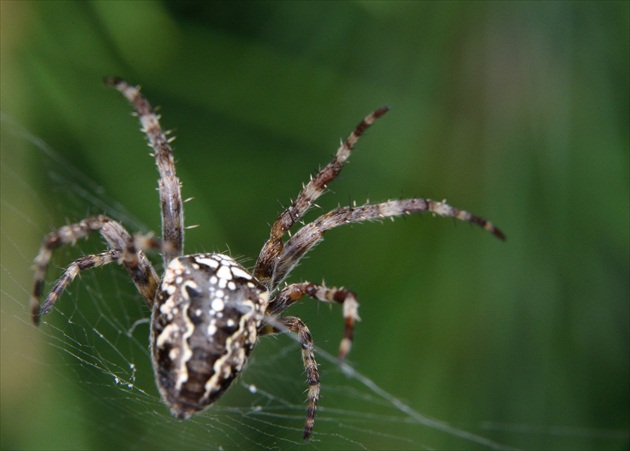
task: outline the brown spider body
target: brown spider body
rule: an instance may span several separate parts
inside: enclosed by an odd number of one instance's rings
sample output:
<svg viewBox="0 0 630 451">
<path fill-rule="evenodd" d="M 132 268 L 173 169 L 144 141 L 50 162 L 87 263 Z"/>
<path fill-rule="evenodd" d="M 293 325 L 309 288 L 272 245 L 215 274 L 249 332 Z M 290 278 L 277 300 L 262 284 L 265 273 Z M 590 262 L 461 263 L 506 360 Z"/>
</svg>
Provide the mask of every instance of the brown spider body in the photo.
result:
<svg viewBox="0 0 630 451">
<path fill-rule="evenodd" d="M 198 411 L 205 409 L 222 395 L 243 367 L 257 339 L 257 333 L 265 314 L 270 293 L 244 269 L 230 257 L 218 254 L 197 254 L 173 259 L 168 266 L 156 297 L 152 312 L 151 341 L 156 381 L 163 398 L 175 416 L 186 419 Z"/>
<path fill-rule="evenodd" d="M 117 222 L 103 215 L 93 216 L 60 228 L 45 237 L 35 260 L 35 274 L 31 308 L 33 323 L 38 324 L 41 316 L 48 312 L 67 286 L 84 270 L 113 263 L 123 266 L 152 311 L 151 328 L 152 361 L 158 389 L 174 416 L 184 419 L 208 407 L 223 394 L 244 366 L 259 336 L 290 331 L 298 335 L 308 384 L 308 407 L 302 436 L 307 440 L 312 432 L 319 398 L 320 384 L 312 337 L 306 324 L 297 317 L 281 316 L 289 307 L 306 295 L 321 302 L 342 304 L 345 328 L 339 349 L 339 358 L 344 358 L 350 350 L 355 322 L 358 318 L 358 304 L 354 293 L 348 290 L 303 282 L 280 286 L 303 256 L 322 240 L 325 232 L 342 225 L 405 215 L 426 213 L 453 218 L 477 225 L 501 239 L 506 237 L 491 222 L 443 202 L 420 198 L 393 200 L 380 203 L 337 208 L 304 225 L 285 241 L 283 236 L 302 218 L 340 172 L 362 133 L 387 111 L 387 107 L 380 108 L 364 118 L 346 140 L 342 142 L 333 160 L 312 177 L 289 207 L 278 216 L 251 274 L 229 256 L 217 254 L 183 255 L 184 224 L 180 182 L 176 174 L 170 141 L 160 127 L 159 118 L 138 89 L 115 77 L 107 77 L 105 83 L 116 88 L 131 102 L 152 149 L 159 175 L 158 185 L 161 205 L 162 231 L 161 241 L 142 235 L 132 236 Z M 54 249 L 86 237 L 98 231 L 107 242 L 108 250 L 76 259 L 58 280 L 40 307 L 46 270 Z M 160 249 L 166 269 L 161 280 L 144 253 L 149 248 Z"/>
</svg>

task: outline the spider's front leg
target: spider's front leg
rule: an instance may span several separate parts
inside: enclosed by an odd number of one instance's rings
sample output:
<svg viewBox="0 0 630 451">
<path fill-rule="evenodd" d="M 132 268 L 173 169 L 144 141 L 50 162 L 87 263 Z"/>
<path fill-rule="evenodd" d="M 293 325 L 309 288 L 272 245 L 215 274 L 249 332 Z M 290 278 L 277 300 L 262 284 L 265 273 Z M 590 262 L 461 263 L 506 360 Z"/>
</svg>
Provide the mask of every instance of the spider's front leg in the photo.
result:
<svg viewBox="0 0 630 451">
<path fill-rule="evenodd" d="M 505 235 L 493 223 L 471 213 L 451 206 L 444 201 L 437 201 L 421 198 L 393 200 L 376 204 L 367 204 L 359 206 L 337 208 L 317 218 L 312 222 L 305 225 L 300 229 L 286 242 L 277 260 L 273 281 L 279 282 L 285 279 L 290 272 L 299 262 L 301 258 L 323 239 L 324 233 L 334 228 L 344 225 L 369 221 L 400 217 L 405 215 L 431 213 L 435 215 L 452 218 L 479 226 L 501 240 L 505 240 Z"/>
<path fill-rule="evenodd" d="M 174 138 L 168 138 L 167 133 L 162 130 L 159 120 L 159 116 L 154 111 L 147 99 L 140 92 L 140 87 L 130 85 L 121 78 L 111 76 L 104 79 L 105 84 L 113 87 L 123 94 L 132 105 L 138 117 L 142 127 L 141 131 L 145 133 L 150 146 L 153 152 L 160 177 L 158 183 L 161 206 L 163 254 L 165 266 L 174 258 L 183 255 L 184 235 L 183 202 L 181 195 L 181 187 L 180 180 L 176 175 L 175 164 L 170 143 Z"/>
<path fill-rule="evenodd" d="M 316 174 L 303 188 L 293 203 L 278 216 L 271 229 L 270 237 L 261 250 L 254 271 L 254 276 L 271 290 L 275 289 L 281 281 L 275 275 L 275 266 L 279 256 L 283 249 L 284 244 L 282 239 L 285 233 L 291 229 L 306 213 L 317 199 L 323 194 L 327 187 L 340 173 L 351 154 L 357 141 L 371 125 L 388 111 L 390 107 L 384 106 L 372 112 L 359 123 L 345 141 L 342 141 L 333 160 Z"/>
<path fill-rule="evenodd" d="M 341 288 L 330 288 L 323 285 L 317 285 L 310 282 L 304 282 L 289 285 L 280 291 L 270 302 L 267 309 L 269 315 L 276 316 L 280 314 L 304 296 L 309 296 L 314 299 L 323 302 L 331 302 L 339 304 L 343 306 L 343 315 L 345 322 L 344 336 L 341 341 L 339 349 L 339 358 L 344 360 L 351 348 L 354 330 L 354 322 L 360 320 L 358 313 L 358 303 L 355 295 L 352 291 Z"/>
</svg>

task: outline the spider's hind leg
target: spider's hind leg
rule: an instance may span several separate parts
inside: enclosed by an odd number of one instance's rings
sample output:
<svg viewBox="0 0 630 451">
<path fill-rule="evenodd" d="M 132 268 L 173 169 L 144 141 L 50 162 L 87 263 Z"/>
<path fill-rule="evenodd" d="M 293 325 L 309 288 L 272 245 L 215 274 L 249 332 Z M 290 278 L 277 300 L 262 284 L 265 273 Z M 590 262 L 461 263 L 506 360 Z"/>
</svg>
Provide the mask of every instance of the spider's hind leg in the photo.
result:
<svg viewBox="0 0 630 451">
<path fill-rule="evenodd" d="M 307 398 L 308 405 L 304 428 L 303 436 L 304 440 L 309 439 L 312 434 L 320 391 L 320 382 L 318 369 L 314 354 L 314 348 L 312 336 L 308 328 L 304 322 L 296 317 L 286 317 L 274 319 L 274 325 L 270 324 L 266 324 L 259 332 L 260 335 L 268 335 L 281 333 L 288 330 L 297 333 L 302 349 L 302 354 L 303 362 L 309 386 Z"/>
<path fill-rule="evenodd" d="M 336 303 L 343 306 L 343 315 L 345 323 L 344 335 L 339 348 L 339 358 L 344 360 L 351 348 L 354 329 L 354 323 L 359 320 L 358 311 L 358 303 L 355 295 L 352 291 L 341 288 L 327 287 L 323 285 L 319 285 L 309 282 L 302 282 L 289 285 L 280 291 L 269 303 L 266 313 L 274 317 L 279 315 L 293 304 L 305 296 L 309 296 L 314 299 L 323 302 Z"/>
</svg>

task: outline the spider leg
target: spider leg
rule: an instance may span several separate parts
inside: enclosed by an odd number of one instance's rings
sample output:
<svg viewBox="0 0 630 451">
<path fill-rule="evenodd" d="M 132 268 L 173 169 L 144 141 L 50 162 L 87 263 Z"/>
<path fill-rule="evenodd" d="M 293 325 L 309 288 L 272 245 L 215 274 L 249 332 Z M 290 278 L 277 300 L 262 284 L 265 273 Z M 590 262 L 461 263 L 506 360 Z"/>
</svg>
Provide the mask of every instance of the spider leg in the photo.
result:
<svg viewBox="0 0 630 451">
<path fill-rule="evenodd" d="M 49 312 L 58 298 L 67 287 L 76 277 L 83 270 L 106 265 L 117 261 L 119 257 L 119 250 L 110 250 L 99 254 L 88 255 L 80 258 L 69 265 L 63 275 L 59 278 L 50 292 L 40 310 L 37 304 L 37 310 L 32 312 L 37 315 L 42 316 Z"/>
<path fill-rule="evenodd" d="M 310 282 L 304 282 L 289 285 L 280 291 L 270 302 L 267 309 L 267 314 L 273 316 L 277 316 L 303 297 L 307 295 L 319 301 L 337 303 L 343 305 L 343 314 L 345 322 L 344 336 L 340 344 L 339 351 L 339 358 L 344 359 L 350 350 L 352 343 L 354 328 L 354 323 L 359 320 L 358 311 L 358 305 L 355 294 L 352 291 L 341 288 L 329 288 L 322 285 L 317 285 Z"/>
<path fill-rule="evenodd" d="M 282 237 L 309 209 L 315 200 L 321 196 L 329 184 L 338 176 L 349 157 L 356 143 L 364 132 L 379 118 L 388 111 L 389 107 L 381 107 L 370 114 L 363 119 L 345 141 L 342 142 L 333 160 L 327 165 L 314 177 L 303 188 L 294 202 L 280 214 L 271 229 L 270 237 L 261 250 L 254 271 L 254 276 L 269 288 L 276 288 L 271 283 L 275 262 L 283 247 Z"/>
<path fill-rule="evenodd" d="M 259 335 L 265 335 L 282 333 L 289 330 L 297 333 L 302 349 L 302 358 L 309 386 L 307 398 L 308 403 L 303 435 L 303 439 L 306 440 L 311 436 L 315 419 L 320 390 L 319 374 L 314 354 L 314 347 L 311 333 L 305 323 L 297 317 L 274 318 L 275 325 L 267 324 L 260 330 Z"/>
<path fill-rule="evenodd" d="M 167 138 L 159 123 L 159 115 L 155 114 L 149 102 L 140 92 L 140 88 L 131 86 L 125 81 L 117 77 L 108 77 L 104 80 L 107 85 L 114 87 L 123 94 L 132 105 L 138 115 L 142 127 L 141 131 L 145 133 L 153 152 L 160 177 L 159 182 L 159 190 L 161 203 L 163 254 L 165 266 L 173 259 L 183 254 L 184 231 L 183 208 L 181 193 L 181 184 L 176 174 L 174 160 L 170 143 L 174 138 Z"/>
<path fill-rule="evenodd" d="M 500 239 L 505 241 L 505 235 L 490 222 L 467 211 L 458 209 L 449 205 L 444 201 L 440 202 L 421 198 L 411 198 L 413 199 L 393 200 L 376 204 L 367 204 L 357 207 L 341 207 L 326 213 L 297 231 L 285 244 L 278 258 L 272 282 L 273 287 L 282 282 L 305 254 L 321 241 L 325 232 L 341 225 L 404 215 L 409 214 L 420 214 L 428 212 L 441 216 L 453 218 L 480 226 Z"/>
<path fill-rule="evenodd" d="M 160 248 L 161 244 L 149 237 L 140 235 L 133 237 L 118 223 L 103 215 L 88 217 L 77 223 L 64 226 L 48 234 L 43 241 L 35 261 L 35 271 L 33 292 L 31 298 L 31 315 L 34 323 L 38 324 L 41 315 L 49 311 L 57 298 L 65 288 L 76 276 L 80 270 L 104 265 L 115 261 L 121 264 L 127 270 L 138 290 L 149 305 L 152 305 L 159 279 L 151 264 L 144 254 L 141 249 L 152 247 Z M 46 270 L 50 262 L 53 250 L 67 244 L 74 245 L 78 239 L 87 238 L 91 233 L 99 231 L 110 247 L 110 252 L 80 258 L 70 265 L 48 296 L 43 307 L 40 312 L 40 299 L 42 294 Z"/>
</svg>

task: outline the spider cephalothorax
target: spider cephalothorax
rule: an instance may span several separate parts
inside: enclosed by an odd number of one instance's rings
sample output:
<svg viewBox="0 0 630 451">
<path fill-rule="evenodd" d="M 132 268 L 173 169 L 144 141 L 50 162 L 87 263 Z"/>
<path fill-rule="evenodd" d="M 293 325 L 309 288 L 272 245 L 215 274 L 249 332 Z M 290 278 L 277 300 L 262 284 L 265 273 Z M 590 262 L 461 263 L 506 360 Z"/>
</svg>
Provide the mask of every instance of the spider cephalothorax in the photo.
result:
<svg viewBox="0 0 630 451">
<path fill-rule="evenodd" d="M 304 225 L 285 241 L 284 236 L 304 215 L 340 172 L 362 133 L 388 109 L 384 106 L 365 117 L 339 148 L 333 160 L 306 183 L 294 202 L 279 215 L 251 273 L 227 255 L 209 253 L 183 255 L 184 230 L 182 198 L 169 139 L 160 127 L 159 118 L 138 89 L 115 77 L 107 77 L 105 83 L 116 88 L 131 102 L 153 151 L 158 169 L 162 224 L 161 240 L 142 235 L 132 236 L 117 222 L 103 215 L 94 216 L 60 228 L 45 237 L 35 261 L 36 268 L 32 300 L 32 319 L 37 325 L 41 316 L 49 311 L 64 290 L 82 270 L 113 263 L 122 265 L 151 309 L 151 338 L 152 360 L 157 384 L 163 399 L 175 416 L 185 419 L 209 406 L 222 395 L 243 367 L 259 336 L 289 331 L 296 333 L 302 346 L 302 356 L 309 384 L 307 412 L 303 435 L 305 439 L 311 436 L 319 397 L 319 377 L 310 331 L 300 318 L 280 315 L 302 297 L 309 296 L 319 301 L 342 304 L 346 327 L 339 351 L 340 358 L 344 358 L 350 349 L 358 307 L 354 292 L 305 282 L 279 287 L 303 256 L 321 240 L 325 232 L 340 225 L 390 217 L 428 212 L 476 224 L 503 240 L 504 234 L 488 221 L 442 202 L 421 198 L 394 200 L 381 203 L 337 208 Z M 55 284 L 40 308 L 40 301 L 47 267 L 54 249 L 66 244 L 71 244 L 95 231 L 99 232 L 108 244 L 108 251 L 82 257 L 74 261 Z M 161 251 L 166 270 L 160 278 L 143 252 L 150 247 Z"/>
</svg>

